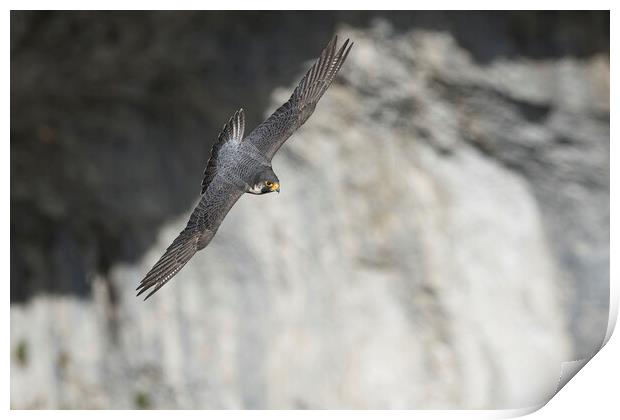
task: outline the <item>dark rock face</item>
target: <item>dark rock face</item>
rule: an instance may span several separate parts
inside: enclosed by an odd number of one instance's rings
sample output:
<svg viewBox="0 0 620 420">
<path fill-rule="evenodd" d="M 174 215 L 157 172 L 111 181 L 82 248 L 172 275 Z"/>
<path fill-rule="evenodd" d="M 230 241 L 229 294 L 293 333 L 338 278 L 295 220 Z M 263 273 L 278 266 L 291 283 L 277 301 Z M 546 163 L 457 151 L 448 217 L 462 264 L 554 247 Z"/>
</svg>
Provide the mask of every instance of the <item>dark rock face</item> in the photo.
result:
<svg viewBox="0 0 620 420">
<path fill-rule="evenodd" d="M 63 13 L 13 12 L 11 16 L 11 345 L 29 356 L 12 358 L 12 403 L 17 407 L 259 407 L 264 408 L 431 407 L 478 408 L 510 406 L 542 396 L 520 392 L 523 355 L 532 356 L 532 369 L 596 351 L 606 331 L 609 297 L 609 13 L 185 13 Z M 131 290 L 180 228 L 198 196 L 201 174 L 218 131 L 236 109 L 245 108 L 251 128 L 286 97 L 310 61 L 335 32 L 357 43 L 340 77 L 307 124 L 273 162 L 284 188 L 279 201 L 243 197 L 207 252 L 161 292 L 160 304 L 138 305 Z M 278 229 L 255 231 L 255 215 L 280 222 Z M 380 365 L 386 359 L 407 361 L 390 368 Z M 558 380 L 539 371 L 541 385 Z M 425 378 L 423 382 L 403 386 L 411 377 Z M 79 354 L 87 341 L 92 357 Z M 194 372 L 191 366 L 203 366 L 209 373 Z"/>
</svg>

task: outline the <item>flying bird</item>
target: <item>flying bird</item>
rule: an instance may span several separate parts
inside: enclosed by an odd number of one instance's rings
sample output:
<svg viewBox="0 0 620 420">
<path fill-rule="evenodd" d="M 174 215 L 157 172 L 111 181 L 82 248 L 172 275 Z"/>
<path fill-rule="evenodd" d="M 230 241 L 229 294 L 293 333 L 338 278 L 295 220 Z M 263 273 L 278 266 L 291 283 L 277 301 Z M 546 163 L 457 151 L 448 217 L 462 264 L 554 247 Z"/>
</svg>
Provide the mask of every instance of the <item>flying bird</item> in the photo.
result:
<svg viewBox="0 0 620 420">
<path fill-rule="evenodd" d="M 145 300 L 154 294 L 180 271 L 196 252 L 206 247 L 213 238 L 226 215 L 235 203 L 244 193 L 263 194 L 280 191 L 280 181 L 272 169 L 271 162 L 274 155 L 283 144 L 312 114 L 317 103 L 333 81 L 353 46 L 348 39 L 338 49 L 336 36 L 327 45 L 317 60 L 304 76 L 287 102 L 278 108 L 275 112 L 244 138 L 245 124 L 244 110 L 239 108 L 224 126 L 216 142 L 212 147 L 211 156 L 207 164 L 202 182 L 201 199 L 193 211 L 186 226 L 137 287 L 138 296 L 148 291 Z"/>
</svg>

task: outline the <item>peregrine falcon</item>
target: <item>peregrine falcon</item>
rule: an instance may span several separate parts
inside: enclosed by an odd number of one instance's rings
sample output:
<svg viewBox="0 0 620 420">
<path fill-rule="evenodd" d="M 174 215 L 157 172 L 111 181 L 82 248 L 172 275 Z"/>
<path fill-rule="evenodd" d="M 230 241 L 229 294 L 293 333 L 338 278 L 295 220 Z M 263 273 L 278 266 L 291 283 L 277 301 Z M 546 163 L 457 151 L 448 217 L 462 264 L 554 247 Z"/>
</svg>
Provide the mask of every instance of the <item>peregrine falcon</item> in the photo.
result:
<svg viewBox="0 0 620 420">
<path fill-rule="evenodd" d="M 272 169 L 271 162 L 274 155 L 282 145 L 312 114 L 317 103 L 331 84 L 353 46 L 348 39 L 338 49 L 336 36 L 327 45 L 317 60 L 302 79 L 287 102 L 278 108 L 275 112 L 244 138 L 245 120 L 243 109 L 239 109 L 224 126 L 211 152 L 211 156 L 204 172 L 200 201 L 192 213 L 186 226 L 137 287 L 138 296 L 149 290 L 145 300 L 156 292 L 181 270 L 196 252 L 206 247 L 212 239 L 226 215 L 235 203 L 244 193 L 257 194 L 264 194 L 280 190 L 280 181 Z"/>
</svg>

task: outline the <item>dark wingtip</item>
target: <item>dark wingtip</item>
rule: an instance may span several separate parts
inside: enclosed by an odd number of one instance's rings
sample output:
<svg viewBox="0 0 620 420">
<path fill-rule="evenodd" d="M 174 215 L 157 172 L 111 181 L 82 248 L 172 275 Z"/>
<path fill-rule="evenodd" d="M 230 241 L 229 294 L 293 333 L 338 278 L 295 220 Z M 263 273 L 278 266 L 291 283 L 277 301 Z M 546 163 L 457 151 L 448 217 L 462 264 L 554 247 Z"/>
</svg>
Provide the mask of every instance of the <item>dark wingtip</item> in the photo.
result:
<svg viewBox="0 0 620 420">
<path fill-rule="evenodd" d="M 140 284 L 135 290 L 139 292 L 136 294 L 136 298 L 137 297 L 144 293 L 147 289 L 148 288 L 143 286 L 145 285 Z"/>
<path fill-rule="evenodd" d="M 348 52 L 348 46 L 350 49 L 350 39 L 347 39 L 343 44 L 340 49 L 340 54 L 342 58 L 346 53 L 347 50 Z"/>
<path fill-rule="evenodd" d="M 137 287 L 136 290 L 138 292 L 135 297 L 138 297 L 153 286 L 152 278 L 150 281 L 148 274 L 140 283 Z"/>
<path fill-rule="evenodd" d="M 342 61 L 343 63 L 346 59 L 348 55 L 354 44 L 354 42 L 350 42 L 350 45 L 349 43 L 348 47 L 344 53 L 342 59 Z M 349 39 L 347 39 L 347 44 L 349 41 Z M 346 43 L 345 44 L 346 46 Z"/>
<path fill-rule="evenodd" d="M 137 297 L 144 293 L 144 292 L 148 290 L 153 286 L 154 286 L 152 290 L 144 297 L 143 301 L 145 301 L 148 299 L 162 287 L 165 283 L 160 283 L 162 284 L 157 284 L 143 285 L 141 290 L 140 291 L 136 296 Z"/>
<path fill-rule="evenodd" d="M 150 286 L 142 285 L 137 288 L 140 289 L 141 289 L 136 295 L 137 298 L 150 288 Z M 143 299 L 145 301 L 154 293 L 158 290 L 160 289 L 158 288 L 156 288 Z"/>
</svg>

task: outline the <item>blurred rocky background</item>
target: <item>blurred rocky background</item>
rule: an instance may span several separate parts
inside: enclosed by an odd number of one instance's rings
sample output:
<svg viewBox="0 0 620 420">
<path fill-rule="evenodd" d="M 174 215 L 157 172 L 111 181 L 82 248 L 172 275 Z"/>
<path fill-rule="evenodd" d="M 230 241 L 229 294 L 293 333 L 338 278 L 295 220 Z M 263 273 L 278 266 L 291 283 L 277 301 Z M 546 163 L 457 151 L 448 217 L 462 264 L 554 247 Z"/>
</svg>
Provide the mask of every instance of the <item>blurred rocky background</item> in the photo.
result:
<svg viewBox="0 0 620 420">
<path fill-rule="evenodd" d="M 385 12 L 11 12 L 11 404 L 13 408 L 514 408 L 544 402 L 554 393 L 562 362 L 585 357 L 598 350 L 607 329 L 609 290 L 609 14 L 584 12 L 543 13 Z M 287 143 L 273 161 L 283 187 L 280 195 L 242 197 L 227 217 L 213 243 L 147 303 L 135 297 L 134 288 L 182 227 L 199 195 L 202 172 L 220 128 L 237 108 L 244 107 L 252 128 L 286 99 L 299 79 L 334 33 L 356 43 L 338 78 L 306 125 Z"/>
</svg>

